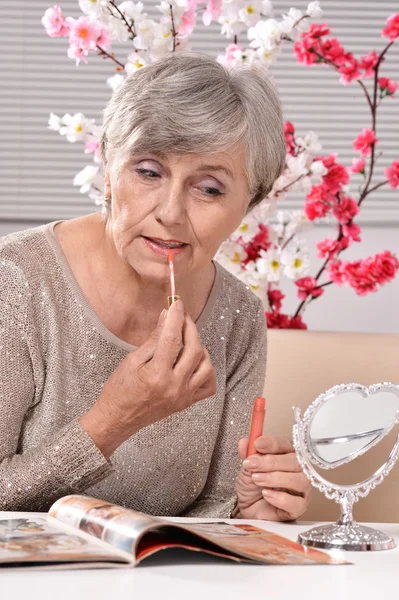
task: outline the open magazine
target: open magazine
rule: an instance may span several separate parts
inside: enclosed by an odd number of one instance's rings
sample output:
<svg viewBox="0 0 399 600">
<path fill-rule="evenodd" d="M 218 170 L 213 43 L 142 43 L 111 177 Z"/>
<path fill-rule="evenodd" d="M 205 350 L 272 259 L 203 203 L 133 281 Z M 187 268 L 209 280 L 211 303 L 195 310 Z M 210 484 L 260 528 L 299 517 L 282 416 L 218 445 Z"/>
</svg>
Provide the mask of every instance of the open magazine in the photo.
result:
<svg viewBox="0 0 399 600">
<path fill-rule="evenodd" d="M 33 567 L 101 567 L 134 566 L 153 553 L 170 548 L 183 548 L 195 551 L 200 551 L 242 562 L 254 562 L 266 564 L 297 564 L 301 565 L 322 564 L 344 564 L 344 561 L 333 558 L 321 551 L 302 546 L 290 540 L 252 525 L 227 520 L 219 522 L 173 522 L 121 507 L 101 500 L 79 495 L 72 495 L 61 498 L 54 504 L 45 518 L 22 512 L 20 518 L 0 519 L 0 568 L 28 566 Z"/>
</svg>

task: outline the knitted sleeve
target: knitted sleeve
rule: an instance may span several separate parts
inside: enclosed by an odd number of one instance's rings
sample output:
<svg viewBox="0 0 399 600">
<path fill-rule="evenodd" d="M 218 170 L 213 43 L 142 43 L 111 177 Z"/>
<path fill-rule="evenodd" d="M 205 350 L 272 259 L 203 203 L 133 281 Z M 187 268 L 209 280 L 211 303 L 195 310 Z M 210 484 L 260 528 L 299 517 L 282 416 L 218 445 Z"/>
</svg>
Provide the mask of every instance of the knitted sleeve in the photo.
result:
<svg viewBox="0 0 399 600">
<path fill-rule="evenodd" d="M 241 467 L 241 461 L 238 454 L 238 438 L 248 435 L 254 398 L 263 392 L 266 367 L 266 326 L 263 306 L 256 298 L 253 307 L 246 312 L 242 311 L 234 326 L 232 334 L 228 342 L 227 366 L 228 378 L 226 384 L 225 406 L 206 484 L 198 498 L 181 516 L 190 517 L 203 517 L 230 518 L 236 503 L 235 484 L 238 473 Z"/>
<path fill-rule="evenodd" d="M 38 446 L 21 453 L 19 443 L 21 430 L 29 420 L 30 410 L 41 399 L 35 397 L 35 379 L 40 368 L 45 369 L 44 359 L 40 357 L 32 312 L 29 285 L 21 269 L 9 261 L 0 259 L 0 510 L 39 510 L 49 506 L 52 501 L 68 493 L 80 491 L 108 475 L 111 467 L 91 439 L 82 429 L 77 420 L 67 423 Z"/>
</svg>

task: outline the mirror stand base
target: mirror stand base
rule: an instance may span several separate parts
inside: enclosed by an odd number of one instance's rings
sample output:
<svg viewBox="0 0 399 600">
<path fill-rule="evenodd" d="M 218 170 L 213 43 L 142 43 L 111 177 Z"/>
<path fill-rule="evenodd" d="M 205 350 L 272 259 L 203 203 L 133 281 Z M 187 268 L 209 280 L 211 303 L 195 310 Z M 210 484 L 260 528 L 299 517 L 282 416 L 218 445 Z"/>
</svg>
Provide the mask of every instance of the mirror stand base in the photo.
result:
<svg viewBox="0 0 399 600">
<path fill-rule="evenodd" d="M 373 528 L 358 524 L 354 521 L 343 524 L 340 520 L 338 522 L 326 525 L 316 527 L 304 532 L 298 536 L 298 543 L 304 545 L 328 550 L 367 551 L 386 550 L 394 548 L 396 545 L 393 539 L 381 531 Z"/>
</svg>

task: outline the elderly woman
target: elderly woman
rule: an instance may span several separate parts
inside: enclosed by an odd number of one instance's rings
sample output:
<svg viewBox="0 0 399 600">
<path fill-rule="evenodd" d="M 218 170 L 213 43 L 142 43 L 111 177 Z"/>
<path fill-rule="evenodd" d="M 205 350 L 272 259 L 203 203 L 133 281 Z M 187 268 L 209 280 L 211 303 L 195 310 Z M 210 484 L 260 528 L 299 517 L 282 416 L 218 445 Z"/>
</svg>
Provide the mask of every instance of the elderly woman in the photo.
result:
<svg viewBox="0 0 399 600">
<path fill-rule="evenodd" d="M 285 152 L 281 112 L 275 90 L 264 75 L 245 69 L 229 72 L 210 57 L 196 54 L 170 55 L 134 74 L 115 92 L 105 110 L 102 137 L 106 206 L 105 215 L 93 214 L 68 221 L 60 221 L 7 236 L 0 243 L 0 509 L 43 510 L 63 494 L 82 493 L 152 514 L 271 519 L 294 519 L 305 511 L 309 497 L 309 486 L 288 440 L 266 437 L 258 438 L 256 455 L 245 461 L 253 399 L 263 390 L 266 356 L 265 318 L 261 302 L 251 290 L 212 260 L 220 244 L 238 227 L 245 213 L 264 198 L 283 168 Z M 169 288 L 168 251 L 174 254 L 177 292 L 181 298 L 165 311 Z"/>
</svg>

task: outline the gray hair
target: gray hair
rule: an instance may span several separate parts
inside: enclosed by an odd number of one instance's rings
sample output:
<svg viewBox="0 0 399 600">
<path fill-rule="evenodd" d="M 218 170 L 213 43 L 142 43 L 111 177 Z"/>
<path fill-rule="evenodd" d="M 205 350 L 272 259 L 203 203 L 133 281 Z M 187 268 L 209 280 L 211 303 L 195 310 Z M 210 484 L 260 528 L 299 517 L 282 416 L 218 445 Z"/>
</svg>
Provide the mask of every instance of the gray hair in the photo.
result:
<svg viewBox="0 0 399 600">
<path fill-rule="evenodd" d="M 101 151 L 104 168 L 112 157 L 121 166 L 130 154 L 143 152 L 162 153 L 194 153 L 205 154 L 222 152 L 240 144 L 248 160 L 245 166 L 251 198 L 248 211 L 267 196 L 284 167 L 286 155 L 282 112 L 277 92 L 268 75 L 262 70 L 255 71 L 245 66 L 228 69 L 208 55 L 191 52 L 172 53 L 132 74 L 113 94 L 104 111 L 101 141 Z"/>
</svg>

